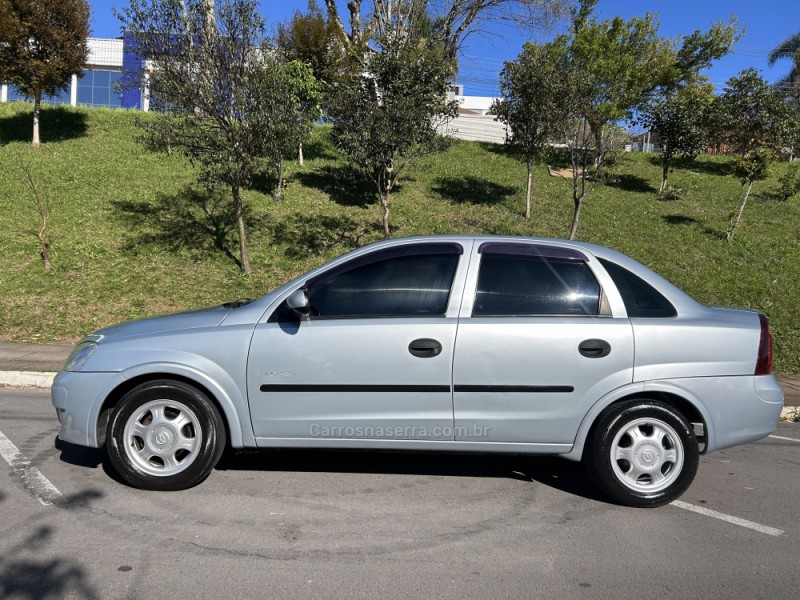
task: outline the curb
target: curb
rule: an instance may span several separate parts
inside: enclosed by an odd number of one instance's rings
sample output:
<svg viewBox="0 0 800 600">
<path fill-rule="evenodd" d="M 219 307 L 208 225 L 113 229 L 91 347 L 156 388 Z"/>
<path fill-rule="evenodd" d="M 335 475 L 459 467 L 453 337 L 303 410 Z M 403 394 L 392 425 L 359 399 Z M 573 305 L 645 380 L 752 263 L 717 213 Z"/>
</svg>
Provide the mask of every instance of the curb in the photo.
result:
<svg viewBox="0 0 800 600">
<path fill-rule="evenodd" d="M 50 388 L 56 373 L 52 372 L 13 371 L 0 371 L 0 385 L 19 387 L 27 387 Z"/>
<path fill-rule="evenodd" d="M 0 371 L 0 386 L 23 387 L 31 387 L 49 389 L 52 385 L 53 380 L 57 373 L 53 372 L 11 371 Z M 779 417 L 779 421 L 785 421 L 796 422 L 800 421 L 800 406 L 784 406 Z"/>
<path fill-rule="evenodd" d="M 785 406 L 782 410 L 779 420 L 782 421 L 796 422 L 800 422 L 800 406 Z"/>
</svg>

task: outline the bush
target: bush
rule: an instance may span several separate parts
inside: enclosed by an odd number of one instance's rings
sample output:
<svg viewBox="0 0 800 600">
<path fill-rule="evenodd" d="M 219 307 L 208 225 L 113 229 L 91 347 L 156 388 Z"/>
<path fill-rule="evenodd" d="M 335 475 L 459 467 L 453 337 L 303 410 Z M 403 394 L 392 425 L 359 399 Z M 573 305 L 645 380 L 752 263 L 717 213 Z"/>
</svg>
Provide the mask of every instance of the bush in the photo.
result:
<svg viewBox="0 0 800 600">
<path fill-rule="evenodd" d="M 800 192 L 800 164 L 791 164 L 783 175 L 778 178 L 778 187 L 776 191 L 776 195 L 780 200 L 784 201 L 788 200 L 799 192 Z"/>
<path fill-rule="evenodd" d="M 671 185 L 668 185 L 666 189 L 659 195 L 659 199 L 663 201 L 679 201 L 685 197 L 685 192 L 683 188 L 678 188 Z"/>
</svg>

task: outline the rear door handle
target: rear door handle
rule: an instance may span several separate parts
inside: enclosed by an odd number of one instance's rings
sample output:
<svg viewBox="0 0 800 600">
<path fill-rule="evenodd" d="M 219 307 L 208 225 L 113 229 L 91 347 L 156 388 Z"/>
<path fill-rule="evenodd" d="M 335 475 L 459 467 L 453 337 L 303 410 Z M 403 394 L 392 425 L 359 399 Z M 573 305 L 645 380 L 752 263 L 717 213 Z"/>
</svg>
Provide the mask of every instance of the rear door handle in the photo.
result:
<svg viewBox="0 0 800 600">
<path fill-rule="evenodd" d="M 442 344 L 436 340 L 427 338 L 421 338 L 411 342 L 408 347 L 409 352 L 414 356 L 422 358 L 429 358 L 437 356 L 442 352 Z"/>
<path fill-rule="evenodd" d="M 607 341 L 599 339 L 588 339 L 580 343 L 578 348 L 581 355 L 588 358 L 600 358 L 609 355 L 611 351 L 611 346 Z"/>
</svg>

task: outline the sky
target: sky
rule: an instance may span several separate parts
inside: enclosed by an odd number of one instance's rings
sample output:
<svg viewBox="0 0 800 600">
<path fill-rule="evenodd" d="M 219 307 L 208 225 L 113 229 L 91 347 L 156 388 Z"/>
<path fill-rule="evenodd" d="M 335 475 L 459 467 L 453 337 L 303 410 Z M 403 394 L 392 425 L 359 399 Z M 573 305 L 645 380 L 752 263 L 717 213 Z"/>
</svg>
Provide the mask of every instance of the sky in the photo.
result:
<svg viewBox="0 0 800 600">
<path fill-rule="evenodd" d="M 800 30 L 800 0 L 599 0 L 597 11 L 601 18 L 642 16 L 646 12 L 656 13 L 661 25 L 660 35 L 675 38 L 689 34 L 698 29 L 707 30 L 716 20 L 726 20 L 733 14 L 737 15 L 739 26 L 745 28 L 745 34 L 735 47 L 733 53 L 714 64 L 706 73 L 717 89 L 722 90 L 726 80 L 748 67 L 756 67 L 768 81 L 775 81 L 789 72 L 790 60 L 779 61 L 770 68 L 767 63 L 767 54 L 778 44 Z M 495 24 L 490 31 L 470 36 L 460 58 L 460 68 L 457 83 L 464 84 L 466 95 L 493 96 L 498 94 L 498 75 L 504 62 L 515 58 L 526 41 L 546 41 L 557 32 L 523 31 L 508 23 Z M 126 0 L 89 0 L 92 10 L 92 36 L 97 37 L 116 37 L 120 35 L 120 24 L 113 14 L 112 8 L 122 8 L 127 4 Z M 261 0 L 260 4 L 262 13 L 273 30 L 278 23 L 289 20 L 296 10 L 305 11 L 308 0 Z M 337 0 L 342 18 L 347 15 L 344 1 Z M 363 0 L 365 10 L 371 5 L 370 0 Z M 318 0 L 319 6 L 324 6 L 323 0 Z"/>
</svg>

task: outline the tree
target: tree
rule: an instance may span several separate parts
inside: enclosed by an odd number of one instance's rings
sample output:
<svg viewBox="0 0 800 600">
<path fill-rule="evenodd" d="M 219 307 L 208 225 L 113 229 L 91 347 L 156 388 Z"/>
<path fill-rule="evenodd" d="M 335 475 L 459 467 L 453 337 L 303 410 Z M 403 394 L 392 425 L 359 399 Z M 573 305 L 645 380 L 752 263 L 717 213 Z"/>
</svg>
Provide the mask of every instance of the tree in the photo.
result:
<svg viewBox="0 0 800 600">
<path fill-rule="evenodd" d="M 784 143 L 797 128 L 797 119 L 778 93 L 751 67 L 729 79 L 719 100 L 719 138 L 721 142 L 727 144 L 736 155 L 734 168 L 742 183 L 743 193 L 733 217 L 727 235 L 728 242 L 733 239 L 740 222 L 754 182 L 766 178 L 770 164 Z"/>
<path fill-rule="evenodd" d="M 40 116 L 41 100 L 44 95 L 54 95 L 69 86 L 72 76 L 82 72 L 88 58 L 89 7 L 87 0 L 0 0 L 0 80 L 16 85 L 23 95 L 34 99 L 32 147 L 40 147 Z"/>
<path fill-rule="evenodd" d="M 274 61 L 272 68 L 260 70 L 264 77 L 261 83 L 263 93 L 271 99 L 271 104 L 268 108 L 271 114 L 267 116 L 268 130 L 264 132 L 267 142 L 267 154 L 271 162 L 277 169 L 277 184 L 275 194 L 276 199 L 283 198 L 284 166 L 284 159 L 299 148 L 302 160 L 302 145 L 309 136 L 314 123 L 322 114 L 320 104 L 321 100 L 320 87 L 309 66 L 297 60 L 285 62 L 275 54 L 265 56 L 266 61 Z"/>
<path fill-rule="evenodd" d="M 346 74 L 351 64 L 345 46 L 345 37 L 341 29 L 326 19 L 322 11 L 314 0 L 309 0 L 307 11 L 304 15 L 299 11 L 295 12 L 290 22 L 278 26 L 277 43 L 289 59 L 301 61 L 309 66 L 315 78 L 322 83 L 329 84 L 342 79 Z"/>
<path fill-rule="evenodd" d="M 525 219 L 530 218 L 533 162 L 545 156 L 550 148 L 550 143 L 557 138 L 564 120 L 569 114 L 569 96 L 563 73 L 568 69 L 567 54 L 562 47 L 554 45 L 536 45 L 527 43 L 515 61 L 506 62 L 500 76 L 501 98 L 492 105 L 491 112 L 512 130 L 506 141 L 527 166 Z"/>
<path fill-rule="evenodd" d="M 633 110 L 645 101 L 650 92 L 656 87 L 666 71 L 673 63 L 672 47 L 669 41 L 659 38 L 657 34 L 658 25 L 653 15 L 648 13 L 645 17 L 633 17 L 628 22 L 619 17 L 609 20 L 597 21 L 592 17 L 597 0 L 582 0 L 574 16 L 573 31 L 570 47 L 572 64 L 581 72 L 582 95 L 589 99 L 584 116 L 595 137 L 595 149 L 598 156 L 602 153 L 603 128 L 607 125 L 631 118 Z"/>
<path fill-rule="evenodd" d="M 42 200 L 41 196 L 28 166 L 23 165 L 22 170 L 25 175 L 27 183 L 32 195 L 33 204 L 41 222 L 37 236 L 40 246 L 40 255 L 47 270 L 51 269 L 50 244 L 50 239 L 47 232 L 51 211 L 51 206 L 49 200 Z"/>
<path fill-rule="evenodd" d="M 696 80 L 698 71 L 729 51 L 738 36 L 735 21 L 715 24 L 708 32 L 697 31 L 683 38 L 682 44 L 658 37 L 658 24 L 651 14 L 625 21 L 619 17 L 598 22 L 593 15 L 597 0 L 581 0 L 572 14 L 572 30 L 570 34 L 558 36 L 552 43 L 564 47 L 568 57 L 566 74 L 573 116 L 563 133 L 572 168 L 572 192 L 574 212 L 570 235 L 571 240 L 577 233 L 583 202 L 594 184 L 600 181 L 608 159 L 621 143 L 618 123 L 631 120 L 636 110 L 644 105 L 659 90 Z M 586 162 L 591 153 L 594 157 L 592 165 Z"/>
<path fill-rule="evenodd" d="M 338 12 L 336 0 L 325 0 L 328 20 L 339 32 L 347 47 L 362 48 L 369 40 L 399 23 L 408 26 L 419 21 L 409 20 L 408 16 L 424 11 L 429 17 L 437 37 L 443 44 L 444 51 L 448 59 L 454 62 L 457 53 L 467 36 L 481 30 L 482 23 L 502 21 L 511 22 L 517 25 L 530 26 L 546 24 L 566 13 L 567 0 L 448 0 L 433 3 L 426 0 L 375 0 L 371 3 L 373 8 L 366 20 L 362 19 L 362 0 L 350 0 L 347 4 L 349 16 L 349 33 Z"/>
<path fill-rule="evenodd" d="M 779 44 L 769 53 L 768 60 L 769 65 L 772 66 L 779 60 L 788 59 L 792 61 L 792 66 L 790 72 L 778 81 L 775 85 L 780 88 L 792 90 L 796 92 L 800 92 L 800 88 L 796 85 L 800 79 L 800 31 L 785 40 Z M 795 98 L 800 98 L 800 94 L 798 94 Z"/>
<path fill-rule="evenodd" d="M 148 87 L 153 105 L 164 112 L 162 119 L 141 121 L 146 137 L 158 143 L 167 131 L 171 147 L 179 150 L 198 166 L 201 181 L 209 186 L 224 185 L 229 191 L 236 217 L 240 251 L 240 266 L 244 272 L 250 273 L 244 203 L 241 193 L 265 158 L 275 159 L 276 129 L 273 119 L 277 103 L 286 101 L 286 97 L 276 97 L 271 82 L 284 80 L 286 66 L 275 49 L 265 45 L 265 27 L 255 0 L 180 0 L 131 0 L 130 6 L 117 15 L 125 28 L 134 35 L 141 58 L 152 62 L 154 68 L 133 73 L 133 79 Z M 293 119 L 281 125 L 291 129 L 299 123 Z"/>
<path fill-rule="evenodd" d="M 334 86 L 328 115 L 333 124 L 333 141 L 355 168 L 374 185 L 383 210 L 384 237 L 390 237 L 391 193 L 399 177 L 415 158 L 445 149 L 445 140 L 436 133 L 437 122 L 455 116 L 456 104 L 447 102 L 445 91 L 451 67 L 441 45 L 430 39 L 403 38 L 389 33 L 382 40 L 381 52 L 368 55 L 363 70 Z"/>
<path fill-rule="evenodd" d="M 326 86 L 342 79 L 355 63 L 348 56 L 340 30 L 329 23 L 314 0 L 309 0 L 306 14 L 295 11 L 290 23 L 278 25 L 277 45 L 287 58 L 307 65 L 316 81 L 313 91 L 317 104 L 323 104 Z M 298 158 L 300 166 L 304 163 L 302 142 L 298 146 Z"/>
<path fill-rule="evenodd" d="M 573 204 L 573 217 L 568 238 L 572 240 L 576 238 L 584 201 L 593 187 L 601 181 L 611 157 L 621 149 L 621 130 L 616 127 L 605 127 L 599 140 L 586 119 L 578 115 L 565 122 L 562 134 L 571 168 L 571 193 Z M 580 73 L 571 74 L 576 79 L 580 78 Z"/>
<path fill-rule="evenodd" d="M 667 187 L 668 176 L 672 160 L 678 156 L 693 158 L 705 148 L 708 140 L 708 130 L 710 115 L 714 102 L 713 87 L 702 79 L 689 84 L 666 89 L 659 95 L 650 100 L 644 107 L 639 116 L 639 122 L 659 137 L 661 144 L 660 156 L 662 169 L 662 177 L 658 194 L 664 193 Z"/>
<path fill-rule="evenodd" d="M 698 72 L 729 52 L 738 37 L 735 18 L 726 23 L 718 22 L 706 32 L 696 31 L 682 39 L 681 44 L 658 36 L 659 23 L 650 12 L 643 17 L 634 17 L 627 21 L 621 18 L 599 21 L 594 18 L 594 10 L 597 0 L 581 0 L 573 15 L 573 30 L 570 44 L 573 65 L 582 71 L 581 84 L 589 88 L 582 93 L 592 99 L 584 115 L 595 136 L 595 147 L 598 155 L 602 153 L 603 128 L 632 118 L 634 111 L 645 104 L 659 88 L 672 87 L 693 80 Z"/>
</svg>

